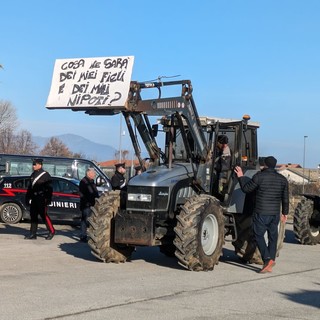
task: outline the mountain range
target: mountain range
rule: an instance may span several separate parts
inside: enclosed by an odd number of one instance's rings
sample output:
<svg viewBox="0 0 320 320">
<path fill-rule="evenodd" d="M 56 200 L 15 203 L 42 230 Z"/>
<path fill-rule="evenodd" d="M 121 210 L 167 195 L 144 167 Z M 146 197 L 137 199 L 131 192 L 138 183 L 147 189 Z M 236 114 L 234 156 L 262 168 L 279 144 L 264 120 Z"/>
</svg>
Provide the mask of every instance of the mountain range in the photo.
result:
<svg viewBox="0 0 320 320">
<path fill-rule="evenodd" d="M 99 162 L 109 160 L 115 158 L 115 154 L 117 150 L 113 147 L 109 145 L 100 144 L 89 140 L 81 136 L 73 134 L 65 134 L 59 135 L 54 137 L 60 140 L 68 147 L 71 152 L 75 153 L 79 153 L 85 157 L 85 158 Z M 33 136 L 33 140 L 39 147 L 41 149 L 47 144 L 51 137 L 49 138 L 47 137 Z"/>
</svg>

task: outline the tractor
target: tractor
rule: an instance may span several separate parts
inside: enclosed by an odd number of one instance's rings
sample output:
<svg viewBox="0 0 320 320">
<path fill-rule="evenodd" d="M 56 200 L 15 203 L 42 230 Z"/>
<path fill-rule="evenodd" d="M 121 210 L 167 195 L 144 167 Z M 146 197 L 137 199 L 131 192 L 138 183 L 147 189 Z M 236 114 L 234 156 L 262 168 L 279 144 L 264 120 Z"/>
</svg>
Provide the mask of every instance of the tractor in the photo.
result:
<svg viewBox="0 0 320 320">
<path fill-rule="evenodd" d="M 239 165 L 243 168 L 247 177 L 251 177 L 259 168 L 257 137 L 258 123 L 251 122 L 248 114 L 239 120 L 199 116 L 193 97 L 193 88 L 190 80 L 145 83 L 131 81 L 129 96 L 124 108 L 92 109 L 85 110 L 90 115 L 112 115 L 121 112 L 125 120 L 135 153 L 144 170 L 142 174 L 129 180 L 125 193 L 125 204 L 121 206 L 120 195 L 121 191 L 112 191 L 101 196 L 97 201 L 88 220 L 88 243 L 94 256 L 105 262 L 124 262 L 129 259 L 136 246 L 158 246 L 165 255 L 176 257 L 180 265 L 192 271 L 203 271 L 212 270 L 219 260 L 225 241 L 231 241 L 240 258 L 249 262 L 262 263 L 251 233 L 252 195 L 245 195 L 241 190 L 233 172 L 234 165 Z M 231 159 L 229 169 L 222 174 L 216 170 L 217 154 L 217 140 L 220 135 L 228 136 Z M 163 89 L 177 87 L 181 87 L 179 95 L 163 97 Z M 156 98 L 142 99 L 142 92 L 156 88 Z M 284 235 L 283 225 L 278 244 L 280 250 Z M 143 157 L 142 145 L 146 151 L 148 157 Z"/>
<path fill-rule="evenodd" d="M 56 92 L 57 100 L 46 107 L 53 109 L 56 104 L 74 111 L 83 111 L 92 116 L 111 116 L 121 114 L 125 121 L 135 154 L 143 170 L 142 174 L 136 176 L 127 181 L 126 190 L 105 192 L 97 200 L 88 219 L 88 243 L 94 256 L 104 262 L 124 262 L 129 259 L 137 246 L 157 246 L 164 255 L 176 257 L 180 265 L 189 270 L 196 271 L 211 271 L 218 263 L 226 241 L 232 242 L 236 253 L 243 261 L 262 264 L 261 256 L 256 248 L 251 231 L 253 202 L 254 195 L 245 195 L 242 191 L 232 169 L 237 165 L 241 166 L 248 179 L 260 169 L 259 165 L 257 132 L 259 124 L 250 120 L 250 116 L 246 115 L 239 120 L 205 116 L 199 117 L 193 96 L 193 87 L 190 80 L 141 82 L 129 80 L 127 98 L 120 103 L 124 95 L 116 92 L 116 98 L 106 105 L 111 94 L 111 82 L 106 86 L 102 83 L 109 72 L 103 71 L 100 83 L 88 90 L 89 82 L 80 86 L 76 81 L 70 92 L 75 95 L 72 99 L 67 97 L 65 104 L 61 102 L 67 87 L 61 73 L 65 73 L 66 65 L 71 68 L 69 79 L 75 79 L 78 71 L 73 71 L 86 62 L 81 60 L 81 64 L 75 65 L 68 61 L 63 63 L 54 78 L 51 93 Z M 227 138 L 230 151 L 228 168 L 222 171 L 216 167 L 221 155 L 217 152 L 218 138 L 221 134 Z M 93 61 L 90 65 L 90 70 L 110 68 L 109 58 L 101 62 Z M 122 82 L 124 72 L 111 75 L 107 80 Z M 280 250 L 284 236 L 284 225 L 280 224 L 278 250 Z M 132 60 L 128 59 L 114 59 L 116 65 L 122 67 Z M 97 70 L 79 74 L 82 78 L 87 75 L 97 79 Z M 92 93 L 101 94 L 96 99 Z M 111 104 L 116 99 L 119 105 Z M 60 81 L 59 87 L 55 83 Z"/>
</svg>

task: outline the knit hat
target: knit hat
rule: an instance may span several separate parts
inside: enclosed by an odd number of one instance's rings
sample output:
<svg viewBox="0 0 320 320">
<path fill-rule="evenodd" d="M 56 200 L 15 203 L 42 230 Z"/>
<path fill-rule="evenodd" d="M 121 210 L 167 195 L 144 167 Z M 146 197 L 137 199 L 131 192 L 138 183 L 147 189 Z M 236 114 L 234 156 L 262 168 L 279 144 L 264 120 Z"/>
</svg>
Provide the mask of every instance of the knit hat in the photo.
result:
<svg viewBox="0 0 320 320">
<path fill-rule="evenodd" d="M 277 163 L 277 159 L 272 156 L 269 156 L 264 159 L 264 164 L 269 168 L 275 168 Z"/>
<path fill-rule="evenodd" d="M 227 144 L 228 142 L 228 137 L 225 135 L 219 135 L 217 141 L 222 144 Z"/>
</svg>

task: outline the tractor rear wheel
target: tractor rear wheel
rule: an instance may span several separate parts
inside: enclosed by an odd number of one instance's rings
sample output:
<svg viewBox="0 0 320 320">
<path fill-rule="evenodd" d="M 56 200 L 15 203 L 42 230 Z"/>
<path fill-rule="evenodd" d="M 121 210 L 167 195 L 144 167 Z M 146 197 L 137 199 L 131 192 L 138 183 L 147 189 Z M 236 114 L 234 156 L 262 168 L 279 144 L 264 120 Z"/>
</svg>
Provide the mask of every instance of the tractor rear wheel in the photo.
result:
<svg viewBox="0 0 320 320">
<path fill-rule="evenodd" d="M 193 271 L 205 271 L 212 270 L 216 264 L 218 264 L 219 259 L 222 254 L 222 249 L 224 242 L 224 222 L 223 211 L 218 200 L 213 197 L 205 195 L 197 195 L 188 199 L 182 207 L 180 213 L 177 217 L 177 225 L 174 229 L 176 235 L 174 242 L 176 249 L 175 254 L 178 259 L 180 264 L 186 268 Z"/>
<path fill-rule="evenodd" d="M 313 201 L 304 197 L 301 201 L 297 206 L 295 210 L 294 217 L 294 232 L 296 237 L 302 244 L 309 245 L 314 245 L 320 243 L 320 231 L 319 222 L 317 223 L 315 222 L 319 220 L 320 212 L 314 209 L 314 205 Z"/>
<path fill-rule="evenodd" d="M 244 261 L 249 263 L 253 263 L 263 265 L 263 261 L 259 250 L 256 245 L 253 233 L 252 222 L 252 215 L 244 217 L 246 218 L 241 221 L 242 228 L 242 232 L 238 234 L 238 238 L 236 242 L 232 242 L 235 248 L 235 253 Z M 285 222 L 280 221 L 278 227 L 278 236 L 276 257 L 279 257 L 280 251 L 283 246 L 285 235 Z"/>
<path fill-rule="evenodd" d="M 89 239 L 88 244 L 91 249 L 91 253 L 100 260 L 107 263 L 112 262 L 116 263 L 125 262 L 131 255 L 135 247 L 127 246 L 121 246 L 114 243 L 113 238 L 113 219 L 119 211 L 120 201 L 120 196 L 119 191 L 112 191 L 102 195 L 97 199 L 95 204 L 92 208 L 92 212 L 88 220 L 89 226 L 87 232 Z"/>
</svg>

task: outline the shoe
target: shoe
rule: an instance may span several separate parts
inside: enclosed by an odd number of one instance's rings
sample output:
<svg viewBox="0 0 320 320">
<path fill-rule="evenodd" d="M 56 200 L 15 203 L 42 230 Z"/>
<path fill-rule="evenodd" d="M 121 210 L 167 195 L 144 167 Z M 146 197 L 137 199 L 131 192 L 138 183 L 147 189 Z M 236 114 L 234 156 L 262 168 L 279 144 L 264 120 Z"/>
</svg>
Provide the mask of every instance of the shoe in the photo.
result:
<svg viewBox="0 0 320 320">
<path fill-rule="evenodd" d="M 270 273 L 272 272 L 272 268 L 275 264 L 275 261 L 271 259 L 272 260 L 270 260 L 265 264 L 264 264 L 263 268 L 258 272 L 261 273 L 263 274 L 264 273 L 270 272 Z"/>
<path fill-rule="evenodd" d="M 26 240 L 30 240 L 37 239 L 37 235 L 35 234 L 29 234 L 31 235 L 27 235 L 23 238 Z"/>
<path fill-rule="evenodd" d="M 54 233 L 49 233 L 46 237 L 45 239 L 48 240 L 52 240 L 53 236 L 54 238 Z"/>
<path fill-rule="evenodd" d="M 85 236 L 81 237 L 80 236 L 80 241 L 86 243 L 88 242 L 88 238 Z"/>
</svg>

